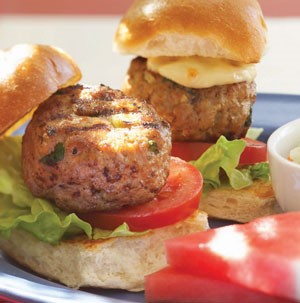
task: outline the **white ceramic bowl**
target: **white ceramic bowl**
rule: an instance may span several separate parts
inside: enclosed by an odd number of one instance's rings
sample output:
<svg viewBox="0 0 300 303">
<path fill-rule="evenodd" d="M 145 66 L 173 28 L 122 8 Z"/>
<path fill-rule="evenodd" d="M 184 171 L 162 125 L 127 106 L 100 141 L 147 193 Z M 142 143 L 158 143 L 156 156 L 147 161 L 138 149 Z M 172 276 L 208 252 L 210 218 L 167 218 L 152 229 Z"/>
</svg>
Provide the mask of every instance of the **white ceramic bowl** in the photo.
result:
<svg viewBox="0 0 300 303">
<path fill-rule="evenodd" d="M 278 202 L 284 211 L 295 211 L 300 210 L 300 164 L 295 163 L 288 160 L 289 152 L 300 143 L 300 119 L 297 119 L 286 124 L 279 128 L 273 133 L 271 135 L 267 143 L 268 149 L 268 157 L 269 159 L 272 183 L 275 195 Z"/>
</svg>

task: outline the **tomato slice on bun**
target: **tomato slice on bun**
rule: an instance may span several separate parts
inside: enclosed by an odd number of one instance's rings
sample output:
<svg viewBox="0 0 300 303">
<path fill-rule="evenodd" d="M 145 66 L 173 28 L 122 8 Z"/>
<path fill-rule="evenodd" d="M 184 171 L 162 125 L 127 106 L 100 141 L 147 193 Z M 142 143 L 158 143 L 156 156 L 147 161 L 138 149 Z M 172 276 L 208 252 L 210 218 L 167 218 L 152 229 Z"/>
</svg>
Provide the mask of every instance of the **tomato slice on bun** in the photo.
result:
<svg viewBox="0 0 300 303">
<path fill-rule="evenodd" d="M 253 164 L 261 162 L 266 162 L 267 160 L 267 144 L 261 141 L 255 140 L 248 138 L 243 138 L 243 140 L 246 141 L 246 145 L 247 144 L 245 149 L 241 155 L 240 160 L 240 164 Z"/>
<path fill-rule="evenodd" d="M 186 161 L 192 161 L 198 159 L 209 147 L 213 145 L 213 143 L 201 142 L 172 142 L 172 149 L 171 153 L 173 157 L 178 157 Z M 260 141 L 247 138 L 242 138 L 247 144 L 241 156 L 239 162 L 240 165 L 253 164 L 261 162 L 267 162 L 267 147 L 266 143 Z"/>
<path fill-rule="evenodd" d="M 178 158 L 171 158 L 170 167 L 170 173 L 164 186 L 157 196 L 149 202 L 140 205 L 127 207 L 117 211 L 99 212 L 93 212 L 78 214 L 79 217 L 93 226 L 98 228 L 112 230 L 126 222 L 131 231 L 143 231 L 150 229 L 157 228 L 173 224 L 186 218 L 192 214 L 198 208 L 202 190 L 203 181 L 202 176 L 196 168 L 190 164 Z"/>
</svg>

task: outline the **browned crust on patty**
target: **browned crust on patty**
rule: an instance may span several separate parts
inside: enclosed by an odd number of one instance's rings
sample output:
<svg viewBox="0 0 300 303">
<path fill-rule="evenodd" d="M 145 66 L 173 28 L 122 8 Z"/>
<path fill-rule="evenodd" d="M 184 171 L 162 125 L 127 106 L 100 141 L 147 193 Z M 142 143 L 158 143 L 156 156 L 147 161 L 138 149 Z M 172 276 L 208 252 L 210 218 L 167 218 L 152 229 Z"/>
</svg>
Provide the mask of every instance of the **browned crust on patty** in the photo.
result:
<svg viewBox="0 0 300 303">
<path fill-rule="evenodd" d="M 95 210 L 109 210 L 146 202 L 154 198 L 164 184 L 168 175 L 171 144 L 171 135 L 169 125 L 160 118 L 153 109 L 145 102 L 125 96 L 121 91 L 111 89 L 105 86 L 85 87 L 81 85 L 77 85 L 60 90 L 41 105 L 35 113 L 31 122 L 28 126 L 24 135 L 22 148 L 23 158 L 23 173 L 26 184 L 35 196 L 43 197 L 55 202 L 60 208 L 69 211 L 85 212 Z"/>
</svg>

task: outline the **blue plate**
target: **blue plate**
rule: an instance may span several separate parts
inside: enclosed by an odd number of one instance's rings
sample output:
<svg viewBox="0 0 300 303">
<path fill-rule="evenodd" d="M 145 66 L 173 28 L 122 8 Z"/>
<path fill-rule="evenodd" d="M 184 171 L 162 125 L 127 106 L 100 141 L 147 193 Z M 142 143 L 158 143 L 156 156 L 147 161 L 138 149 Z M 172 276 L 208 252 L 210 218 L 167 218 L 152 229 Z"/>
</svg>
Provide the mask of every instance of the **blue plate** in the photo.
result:
<svg viewBox="0 0 300 303">
<path fill-rule="evenodd" d="M 259 139 L 266 142 L 271 133 L 275 131 L 274 130 L 290 121 L 295 119 L 300 118 L 300 95 L 292 95 L 270 94 L 258 94 L 256 103 L 253 107 L 253 127 L 260 127 L 265 130 Z"/>
<path fill-rule="evenodd" d="M 87 302 L 91 303 L 95 302 L 102 303 L 133 303 L 144 302 L 144 296 L 143 292 L 135 293 L 125 292 L 127 291 L 111 290 L 87 289 L 77 290 L 71 289 L 57 283 L 51 282 L 36 275 L 17 264 L 0 252 L 0 293 L 11 299 L 19 300 L 25 303 L 41 302 L 54 303 L 78 303 Z M 290 95 L 258 94 L 257 101 L 254 106 L 253 111 L 253 126 L 265 128 L 260 140 L 266 141 L 272 132 L 277 128 L 290 121 L 300 117 L 300 96 L 294 95 Z M 219 220 L 211 220 L 210 223 L 212 227 L 222 226 L 229 223 Z"/>
</svg>

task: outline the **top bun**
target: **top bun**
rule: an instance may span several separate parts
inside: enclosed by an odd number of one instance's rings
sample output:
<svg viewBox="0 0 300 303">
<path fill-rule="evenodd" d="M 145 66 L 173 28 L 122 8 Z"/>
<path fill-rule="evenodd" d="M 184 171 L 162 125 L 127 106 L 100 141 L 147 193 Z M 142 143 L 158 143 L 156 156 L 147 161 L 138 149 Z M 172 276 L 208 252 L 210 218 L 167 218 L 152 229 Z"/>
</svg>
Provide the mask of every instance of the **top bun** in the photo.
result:
<svg viewBox="0 0 300 303">
<path fill-rule="evenodd" d="M 209 0 L 135 0 L 121 21 L 115 36 L 114 49 L 119 52 L 139 55 L 143 57 L 172 56 L 191 56 L 195 55 L 207 57 L 224 58 L 246 63 L 257 63 L 263 54 L 266 44 L 266 26 L 260 6 L 256 0 Z"/>
<path fill-rule="evenodd" d="M 7 50 L 0 50 L 0 104 L 1 108 L 0 121 L 0 135 L 7 131 L 8 129 L 50 96 L 60 88 L 74 84 L 81 79 L 81 73 L 78 67 L 71 57 L 61 50 L 52 46 L 40 45 L 19 44 Z"/>
</svg>

